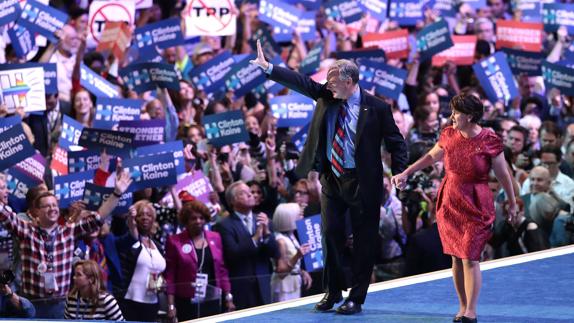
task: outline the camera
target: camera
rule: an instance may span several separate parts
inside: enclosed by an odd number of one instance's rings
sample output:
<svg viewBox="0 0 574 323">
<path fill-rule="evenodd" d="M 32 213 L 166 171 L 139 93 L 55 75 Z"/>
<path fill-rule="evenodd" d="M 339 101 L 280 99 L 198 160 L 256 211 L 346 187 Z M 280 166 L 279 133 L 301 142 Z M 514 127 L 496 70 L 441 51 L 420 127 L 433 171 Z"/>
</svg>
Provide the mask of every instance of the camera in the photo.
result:
<svg viewBox="0 0 574 323">
<path fill-rule="evenodd" d="M 0 273 L 0 284 L 6 285 L 10 284 L 14 281 L 15 277 L 14 273 L 10 270 L 5 270 Z"/>
<path fill-rule="evenodd" d="M 227 163 L 229 159 L 229 153 L 220 153 L 217 157 L 217 161 L 220 163 Z"/>
</svg>

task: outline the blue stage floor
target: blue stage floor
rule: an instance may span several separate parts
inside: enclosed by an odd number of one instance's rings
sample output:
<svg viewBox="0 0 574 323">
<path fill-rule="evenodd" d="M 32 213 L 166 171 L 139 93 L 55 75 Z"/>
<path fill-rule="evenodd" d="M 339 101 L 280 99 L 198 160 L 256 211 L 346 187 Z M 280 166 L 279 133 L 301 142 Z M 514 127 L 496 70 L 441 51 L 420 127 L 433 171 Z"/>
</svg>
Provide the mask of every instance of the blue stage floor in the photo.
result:
<svg viewBox="0 0 574 323">
<path fill-rule="evenodd" d="M 559 249 L 516 258 L 482 264 L 483 268 L 483 288 L 479 299 L 478 316 L 479 322 L 574 322 L 574 246 Z M 436 322 L 450 322 L 458 308 L 456 296 L 448 270 L 436 273 L 398 280 L 398 282 L 387 282 L 372 285 L 372 289 L 377 291 L 369 292 L 361 314 L 350 316 L 343 316 L 332 313 L 317 313 L 313 311 L 313 306 L 322 296 L 316 296 L 291 302 L 280 303 L 258 308 L 215 317 L 207 320 L 214 322 L 277 322 L 288 323 L 311 322 Z M 531 260 L 540 257 L 548 257 L 543 259 Z"/>
</svg>

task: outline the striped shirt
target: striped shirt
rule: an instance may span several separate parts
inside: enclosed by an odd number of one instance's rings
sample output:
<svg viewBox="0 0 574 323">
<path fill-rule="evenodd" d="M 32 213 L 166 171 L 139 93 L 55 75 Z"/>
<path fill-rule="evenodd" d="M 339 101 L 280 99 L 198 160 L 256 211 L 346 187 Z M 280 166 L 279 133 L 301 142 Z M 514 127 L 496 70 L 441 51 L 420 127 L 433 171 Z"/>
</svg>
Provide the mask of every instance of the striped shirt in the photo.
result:
<svg viewBox="0 0 574 323">
<path fill-rule="evenodd" d="M 42 298 L 65 298 L 70 289 L 75 243 L 85 235 L 99 229 L 101 225 L 100 215 L 94 212 L 75 223 L 67 223 L 63 225 L 59 225 L 50 233 L 30 222 L 20 218 L 8 207 L 0 204 L 0 222 L 20 239 L 19 247 L 22 266 L 22 294 L 31 299 Z M 45 289 L 44 275 L 38 270 L 40 264 L 45 264 L 46 273 L 54 273 L 57 290 L 49 290 Z"/>
<path fill-rule="evenodd" d="M 96 308 L 95 308 L 82 298 L 78 298 L 78 294 L 74 292 L 74 295 L 69 295 L 66 300 L 64 316 L 65 319 L 80 320 L 102 320 L 121 321 L 125 321 L 121 311 L 115 298 L 111 294 L 105 293 L 100 294 L 98 303 Z"/>
</svg>

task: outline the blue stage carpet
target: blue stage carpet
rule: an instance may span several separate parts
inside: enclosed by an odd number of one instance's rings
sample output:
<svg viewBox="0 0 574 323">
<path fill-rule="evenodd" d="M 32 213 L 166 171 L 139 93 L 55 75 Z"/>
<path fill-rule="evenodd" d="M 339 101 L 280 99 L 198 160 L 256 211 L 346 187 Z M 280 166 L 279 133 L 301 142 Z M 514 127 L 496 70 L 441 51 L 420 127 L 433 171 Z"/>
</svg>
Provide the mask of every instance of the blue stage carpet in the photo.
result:
<svg viewBox="0 0 574 323">
<path fill-rule="evenodd" d="M 479 299 L 478 316 L 479 322 L 531 322 L 535 323 L 548 322 L 574 322 L 574 253 L 563 255 L 483 271 L 483 288 Z M 330 323 L 343 322 L 450 322 L 458 308 L 456 296 L 451 277 L 369 293 L 361 314 L 350 316 L 337 315 L 333 312 L 327 313 L 317 313 L 313 311 L 313 303 L 295 307 L 277 310 L 266 313 L 246 316 L 241 318 L 230 318 L 229 322 L 279 322 L 283 323 L 320 322 Z M 217 321 L 225 321 L 226 317 L 218 316 Z"/>
</svg>

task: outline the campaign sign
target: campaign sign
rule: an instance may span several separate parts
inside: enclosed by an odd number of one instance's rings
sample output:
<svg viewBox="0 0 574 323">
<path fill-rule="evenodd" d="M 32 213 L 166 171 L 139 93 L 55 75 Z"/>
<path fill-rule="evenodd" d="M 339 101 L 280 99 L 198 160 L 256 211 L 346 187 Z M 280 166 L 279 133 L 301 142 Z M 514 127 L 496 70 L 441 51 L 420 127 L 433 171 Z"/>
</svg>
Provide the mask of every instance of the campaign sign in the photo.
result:
<svg viewBox="0 0 574 323">
<path fill-rule="evenodd" d="M 111 195 L 112 195 L 115 188 L 111 187 L 103 187 L 89 182 L 85 183 L 84 191 L 82 199 L 86 205 L 86 209 L 92 211 L 97 211 L 106 199 Z"/>
<path fill-rule="evenodd" d="M 17 124 L 22 123 L 22 120 L 19 115 L 15 115 L 13 116 L 0 118 L 0 134 Z"/>
<path fill-rule="evenodd" d="M 253 32 L 249 39 L 249 44 L 253 51 L 257 51 L 257 40 L 259 40 L 265 57 L 270 59 L 274 59 L 279 56 L 281 52 L 281 48 L 277 44 L 267 28 L 263 27 L 259 27 L 255 32 Z"/>
<path fill-rule="evenodd" d="M 359 64 L 359 84 L 365 88 L 371 88 L 375 86 L 375 92 L 391 99 L 397 100 L 404 86 L 404 82 L 408 73 L 406 70 L 396 68 L 386 64 L 365 60 L 361 60 Z"/>
<path fill-rule="evenodd" d="M 529 76 L 539 76 L 543 74 L 541 69 L 542 63 L 545 59 L 544 54 L 540 52 L 536 53 L 510 49 L 503 49 L 504 53 L 506 53 L 508 62 L 511 69 L 514 75 L 525 74 Z"/>
<path fill-rule="evenodd" d="M 542 4 L 541 0 L 511 0 L 512 11 L 515 12 L 520 11 L 520 20 L 526 22 L 541 22 L 542 20 L 541 14 Z"/>
<path fill-rule="evenodd" d="M 112 215 L 121 215 L 125 214 L 129 212 L 129 207 L 133 205 L 133 193 L 131 192 L 124 192 L 119 200 L 117 205 L 113 211 L 112 210 Z"/>
<path fill-rule="evenodd" d="M 306 141 L 308 133 L 308 131 L 310 123 L 308 123 L 308 124 L 301 128 L 296 134 L 292 136 L 292 142 L 294 143 L 300 153 L 302 151 Z"/>
<path fill-rule="evenodd" d="M 492 102 L 502 101 L 505 105 L 519 94 L 513 78 L 512 72 L 507 61 L 507 55 L 501 52 L 498 52 L 473 65 L 473 70 L 488 98 Z"/>
<path fill-rule="evenodd" d="M 134 140 L 134 134 L 118 131 L 106 130 L 90 128 L 84 128 L 78 142 L 80 146 L 93 148 L 96 147 L 105 148 L 107 152 L 113 155 L 123 157 L 127 157 L 130 155 L 130 151 L 133 146 Z"/>
<path fill-rule="evenodd" d="M 71 150 L 71 146 L 77 146 L 81 135 L 84 128 L 82 124 L 71 118 L 63 114 L 62 120 L 62 124 L 61 133 L 58 144 L 62 148 L 67 150 Z"/>
<path fill-rule="evenodd" d="M 98 97 L 96 104 L 96 112 L 93 124 L 94 128 L 105 129 L 111 130 L 115 126 L 119 124 L 119 121 L 126 120 L 140 120 L 141 108 L 145 103 L 145 100 L 135 99 L 130 99 L 110 98 Z"/>
<path fill-rule="evenodd" d="M 428 25 L 419 32 L 417 34 L 416 39 L 417 51 L 419 52 L 421 61 L 424 61 L 431 58 L 435 54 L 447 49 L 453 46 L 453 42 L 451 38 L 449 28 L 447 23 L 443 18 L 441 20 L 435 23 Z"/>
<path fill-rule="evenodd" d="M 297 233 L 300 244 L 309 244 L 310 252 L 304 255 L 304 262 L 306 270 L 309 272 L 317 271 L 323 268 L 322 234 L 321 231 L 321 215 L 318 214 L 296 221 Z"/>
<path fill-rule="evenodd" d="M 80 68 L 80 85 L 86 89 L 91 93 L 97 97 L 106 97 L 110 98 L 121 97 L 117 87 L 109 82 L 89 68 L 85 64 L 81 63 Z"/>
<path fill-rule="evenodd" d="M 139 120 L 133 121 L 123 120 L 119 122 L 118 131 L 133 134 L 134 136 L 133 146 L 137 147 L 155 144 L 162 142 L 164 138 L 165 123 L 165 119 L 154 119 L 150 120 Z"/>
<path fill-rule="evenodd" d="M 69 152 L 58 145 L 57 145 L 54 150 L 52 154 L 52 158 L 50 166 L 51 169 L 61 175 L 65 175 L 68 174 L 68 165 L 67 167 L 68 160 L 67 156 Z"/>
<path fill-rule="evenodd" d="M 459 5 L 466 4 L 470 5 L 473 9 L 478 10 L 483 8 L 487 6 L 487 1 L 485 0 L 460 0 L 458 1 Z"/>
<path fill-rule="evenodd" d="M 236 24 L 238 11 L 235 7 L 233 1 L 229 0 L 188 0 L 186 5 L 181 14 L 185 22 L 186 29 L 185 32 L 185 37 L 188 38 L 195 36 L 223 36 L 234 35 L 236 32 Z"/>
<path fill-rule="evenodd" d="M 17 212 L 25 212 L 28 207 L 26 200 L 26 195 L 29 189 L 33 187 L 37 186 L 42 183 L 42 180 L 39 180 L 15 168 L 10 168 L 6 173 L 6 185 L 8 192 L 8 201 L 13 210 Z"/>
<path fill-rule="evenodd" d="M 108 21 L 125 22 L 129 25 L 133 25 L 135 17 L 135 6 L 134 1 L 110 0 L 96 0 L 91 3 L 89 8 L 88 31 L 88 35 L 87 44 L 90 49 L 96 47 L 100 40 L 105 25 Z"/>
<path fill-rule="evenodd" d="M 294 94 L 292 95 L 277 96 L 269 100 L 269 104 L 271 108 L 273 116 L 278 119 L 278 127 L 304 126 L 310 122 L 316 103 L 312 99 L 300 94 Z"/>
<path fill-rule="evenodd" d="M 208 94 L 216 92 L 225 86 L 225 77 L 232 68 L 235 62 L 230 52 L 225 50 L 223 53 L 219 54 L 207 62 L 194 68 L 190 72 L 190 78 L 198 90 L 203 91 Z"/>
<path fill-rule="evenodd" d="M 188 173 L 184 176 L 178 180 L 178 182 L 175 187 L 176 192 L 179 194 L 179 192 L 184 191 L 189 193 L 197 199 L 205 204 L 210 203 L 209 196 L 213 189 L 211 184 L 208 178 L 200 171 L 195 171 L 192 173 Z"/>
<path fill-rule="evenodd" d="M 574 34 L 574 4 L 548 3 L 544 3 L 542 9 L 542 21 L 544 24 L 544 30 L 548 32 L 553 32 L 557 31 L 560 26 L 565 26 L 568 30 L 568 34 Z"/>
<path fill-rule="evenodd" d="M 380 22 L 384 22 L 387 17 L 387 0 L 358 0 L 358 4 L 364 12 L 369 12 L 371 16 Z"/>
<path fill-rule="evenodd" d="M 333 53 L 337 59 L 346 59 L 351 60 L 362 59 L 381 60 L 382 63 L 386 59 L 384 50 L 377 48 L 368 48 L 364 49 L 360 49 L 351 51 L 340 51 Z"/>
<path fill-rule="evenodd" d="M 5 0 L 0 3 L 0 27 L 14 21 L 20 16 L 20 9 L 19 0 Z"/>
<path fill-rule="evenodd" d="M 218 147 L 238 142 L 248 141 L 249 139 L 246 128 L 242 111 L 237 110 L 218 114 L 208 115 L 203 117 L 203 123 L 207 138 L 211 145 Z"/>
<path fill-rule="evenodd" d="M 474 57 L 477 38 L 475 35 L 467 35 L 463 36 L 453 35 L 451 37 L 453 42 L 453 46 L 437 54 L 432 57 L 432 66 L 443 66 L 448 60 L 459 66 L 472 65 L 474 62 Z"/>
<path fill-rule="evenodd" d="M 7 32 L 11 43 L 15 53 L 17 57 L 23 58 L 27 56 L 27 54 L 33 51 L 36 45 L 34 34 L 26 28 L 17 24 L 14 24 L 13 27 L 8 29 Z"/>
<path fill-rule="evenodd" d="M 563 55 L 564 55 L 564 59 L 568 60 L 569 61 L 574 61 L 574 43 L 573 43 L 567 48 L 566 48 Z"/>
<path fill-rule="evenodd" d="M 320 66 L 323 49 L 323 43 L 317 43 L 314 48 L 309 51 L 307 55 L 301 62 L 299 68 L 299 72 L 303 74 L 308 75 L 313 74 L 317 72 Z"/>
<path fill-rule="evenodd" d="M 280 0 L 259 0 L 259 14 L 258 19 L 272 26 L 275 33 L 292 33 L 295 28 L 298 24 L 299 17 L 302 15 L 303 11 Z"/>
<path fill-rule="evenodd" d="M 21 124 L 17 124 L 0 134 L 0 171 L 2 171 L 13 166 L 18 163 L 27 158 L 34 155 L 36 152 L 28 140 Z"/>
<path fill-rule="evenodd" d="M 148 57 L 145 52 L 151 52 L 155 55 L 156 52 L 155 47 L 162 49 L 170 47 L 182 45 L 184 41 L 179 18 L 172 18 L 146 25 L 135 30 L 135 42 L 138 48 L 141 57 Z"/>
<path fill-rule="evenodd" d="M 422 10 L 423 6 L 423 1 L 419 0 L 390 0 L 388 17 L 393 20 L 398 22 L 400 26 L 412 26 L 416 25 L 417 21 L 424 21 L 423 12 Z"/>
<path fill-rule="evenodd" d="M 557 64 L 551 63 L 547 61 L 543 61 L 542 66 L 542 73 L 546 89 L 555 88 L 559 89 L 562 95 L 567 95 L 571 96 L 574 95 L 574 69 Z"/>
<path fill-rule="evenodd" d="M 27 0 L 23 8 L 17 23 L 33 32 L 37 33 L 44 36 L 54 43 L 58 43 L 58 38 L 53 34 L 57 31 L 61 29 L 65 26 L 69 16 L 65 13 L 34 0 Z"/>
<path fill-rule="evenodd" d="M 131 192 L 150 187 L 161 187 L 176 184 L 177 180 L 177 175 L 175 161 L 172 153 L 168 153 L 129 159 L 123 161 L 123 167 L 130 175 L 133 181 L 128 190 Z"/>
<path fill-rule="evenodd" d="M 130 90 L 142 93 L 149 90 L 153 90 L 157 87 L 170 89 L 179 91 L 180 87 L 179 82 L 180 76 L 174 65 L 159 63 L 138 63 L 136 64 L 132 64 L 121 70 L 119 73 L 123 80 Z"/>
<path fill-rule="evenodd" d="M 540 23 L 530 23 L 507 20 L 497 20 L 496 25 L 496 49 L 504 48 L 519 49 L 531 52 L 542 52 L 543 25 Z"/>
<path fill-rule="evenodd" d="M 306 41 L 311 41 L 316 39 L 316 11 L 301 11 L 301 12 L 296 25 L 294 29 L 299 33 L 301 40 Z M 293 38 L 293 31 L 288 29 L 280 28 L 279 31 L 275 30 L 273 35 L 273 39 L 278 42 L 291 42 Z"/>
<path fill-rule="evenodd" d="M 324 4 L 325 9 L 325 13 L 328 18 L 338 21 L 342 20 L 348 24 L 357 21 L 361 19 L 363 14 L 363 8 L 359 5 L 358 1 L 352 0 L 331 0 Z"/>
<path fill-rule="evenodd" d="M 29 157 L 18 163 L 12 167 L 26 174 L 30 177 L 38 181 L 42 182 L 44 178 L 45 170 L 47 163 L 45 158 L 41 154 L 37 152 L 33 156 Z"/>
<path fill-rule="evenodd" d="M 366 33 L 363 37 L 363 48 L 374 47 L 383 49 L 388 59 L 403 58 L 407 58 L 409 54 L 408 29 L 400 29 L 398 30 L 382 33 Z"/>
<path fill-rule="evenodd" d="M 185 173 L 185 164 L 183 150 L 184 146 L 182 141 L 181 140 L 177 141 L 168 142 L 163 144 L 150 145 L 137 148 L 135 153 L 138 157 L 142 156 L 146 156 L 155 155 L 166 153 L 172 153 L 175 161 L 176 167 L 176 171 L 178 175 Z"/>
<path fill-rule="evenodd" d="M 267 94 L 271 94 L 275 95 L 285 87 L 281 84 L 276 82 L 268 79 L 266 79 L 264 83 L 257 87 L 254 91 L 254 93 L 258 99 L 265 98 Z M 270 62 L 273 66 L 277 66 L 286 67 L 286 65 L 283 61 L 280 56 L 275 56 Z"/>
<path fill-rule="evenodd" d="M 66 208 L 73 202 L 78 201 L 82 199 L 84 193 L 84 189 L 87 182 L 92 182 L 94 177 L 94 171 L 87 171 L 61 176 L 56 176 L 54 179 L 54 193 L 56 196 L 59 203 L 60 208 Z"/>
<path fill-rule="evenodd" d="M 431 0 L 426 3 L 425 8 L 429 8 L 436 11 L 441 17 L 455 17 L 457 12 L 457 9 L 455 1 L 451 0 Z M 422 1 L 425 2 L 427 1 Z"/>
<path fill-rule="evenodd" d="M 84 150 L 80 151 L 72 151 L 68 152 L 67 156 L 68 162 L 67 160 L 68 172 L 69 174 L 74 173 L 87 171 L 91 170 L 95 170 L 99 168 L 101 161 L 101 153 L 96 150 Z M 115 157 L 110 155 L 109 156 L 110 160 L 110 164 L 115 164 Z M 115 165 L 109 167 L 109 169 L 115 168 Z"/>
<path fill-rule="evenodd" d="M 235 99 L 236 98 L 242 97 L 256 87 L 262 84 L 266 81 L 266 77 L 264 71 L 257 65 L 250 63 L 250 60 L 257 58 L 255 54 L 249 55 L 240 62 L 234 66 L 232 70 L 226 76 L 225 84 L 228 91 L 233 91 Z"/>
<path fill-rule="evenodd" d="M 57 67 L 56 63 L 25 63 L 23 64 L 8 64 L 0 65 L 0 70 L 17 69 L 30 68 L 34 68 L 38 67 L 44 69 L 44 73 L 45 93 L 49 94 L 53 94 L 58 93 L 57 80 Z"/>
<path fill-rule="evenodd" d="M 5 70 L 0 71 L 0 80 L 1 100 L 7 107 L 9 112 L 13 112 L 16 107 L 24 107 L 25 112 L 42 111 L 46 109 L 45 102 L 45 91 L 44 70 L 39 67 L 32 67 L 30 68 L 21 68 Z M 7 67 L 12 64 L 6 64 Z"/>
</svg>

